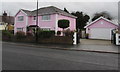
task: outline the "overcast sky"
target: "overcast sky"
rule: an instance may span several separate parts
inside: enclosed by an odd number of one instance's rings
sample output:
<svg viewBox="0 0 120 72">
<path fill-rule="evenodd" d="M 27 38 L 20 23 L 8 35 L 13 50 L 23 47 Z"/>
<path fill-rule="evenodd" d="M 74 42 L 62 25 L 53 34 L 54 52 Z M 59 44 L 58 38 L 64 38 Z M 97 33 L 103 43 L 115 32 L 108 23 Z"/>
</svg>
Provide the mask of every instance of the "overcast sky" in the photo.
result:
<svg viewBox="0 0 120 72">
<path fill-rule="evenodd" d="M 100 2 L 97 0 L 95 0 L 91 2 L 89 1 L 88 3 L 87 1 L 85 2 L 82 0 L 78 2 L 78 0 L 74 0 L 74 2 L 65 2 L 62 0 L 58 1 L 60 2 L 55 2 L 49 1 L 51 2 L 44 2 L 47 0 L 42 1 L 44 0 L 39 0 L 39 8 L 49 6 L 55 6 L 61 9 L 64 9 L 64 7 L 70 12 L 77 11 L 81 11 L 91 16 L 91 17 L 95 14 L 93 13 L 99 12 L 106 11 L 110 13 L 111 15 L 111 16 L 115 17 L 116 20 L 118 16 L 118 0 L 106 0 L 107 2 L 102 1 Z M 3 4 L 0 3 L 0 7 L 1 7 L 2 7 L 2 11 L 1 8 L 0 9 L 0 15 L 1 15 L 3 11 L 7 11 L 7 13 L 13 16 L 17 13 L 19 9 L 23 9 L 32 10 L 36 9 L 36 5 L 35 0 L 34 1 L 32 0 L 29 1 L 28 3 L 26 0 L 23 2 L 17 2 L 13 1 L 9 2 L 5 0 L 1 3 Z M 29 2 L 32 1 L 34 2 Z M 17 0 L 19 1 L 21 0 Z"/>
</svg>

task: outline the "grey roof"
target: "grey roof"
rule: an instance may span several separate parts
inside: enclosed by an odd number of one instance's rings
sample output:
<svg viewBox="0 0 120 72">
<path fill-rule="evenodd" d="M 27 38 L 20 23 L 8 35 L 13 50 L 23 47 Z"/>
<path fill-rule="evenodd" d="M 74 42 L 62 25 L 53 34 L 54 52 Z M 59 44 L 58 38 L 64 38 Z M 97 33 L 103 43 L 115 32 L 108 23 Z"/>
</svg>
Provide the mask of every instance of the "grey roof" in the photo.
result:
<svg viewBox="0 0 120 72">
<path fill-rule="evenodd" d="M 39 8 L 38 11 L 38 15 L 42 15 L 53 14 L 59 14 L 71 17 L 76 18 L 76 16 L 72 15 L 71 14 L 64 11 L 58 8 L 53 6 L 50 6 L 48 7 Z M 21 11 L 23 11 L 29 16 L 36 16 L 36 12 L 37 10 L 30 11 L 26 10 L 21 9 L 23 10 Z"/>
<path fill-rule="evenodd" d="M 32 14 L 32 11 L 21 9 L 23 11 L 29 16 L 33 15 Z"/>
</svg>

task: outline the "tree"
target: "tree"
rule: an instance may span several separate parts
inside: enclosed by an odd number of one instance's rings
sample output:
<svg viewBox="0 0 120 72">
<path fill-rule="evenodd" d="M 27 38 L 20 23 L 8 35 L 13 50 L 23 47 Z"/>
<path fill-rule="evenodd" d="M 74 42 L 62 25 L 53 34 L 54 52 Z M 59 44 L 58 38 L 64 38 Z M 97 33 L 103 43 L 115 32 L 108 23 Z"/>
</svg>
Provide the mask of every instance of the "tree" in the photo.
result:
<svg viewBox="0 0 120 72">
<path fill-rule="evenodd" d="M 63 31 L 65 30 L 64 29 L 69 27 L 69 22 L 70 24 L 69 20 L 61 19 L 63 20 L 58 20 L 58 27 L 63 28 Z M 64 32 L 63 32 L 63 37 L 65 35 Z"/>
<path fill-rule="evenodd" d="M 12 17 L 8 16 L 7 15 L 6 11 L 4 11 L 4 13 L 2 15 L 2 21 L 4 25 L 6 31 L 8 29 L 9 31 L 9 28 L 12 29 L 11 26 L 12 28 L 11 23 L 12 25 L 12 19 L 11 21 Z"/>
<path fill-rule="evenodd" d="M 93 19 L 92 17 L 92 21 L 93 21 L 102 16 L 102 17 L 106 18 L 110 20 L 114 19 L 113 18 L 108 12 L 104 11 L 103 12 L 97 13 L 95 13 Z"/>
<path fill-rule="evenodd" d="M 70 12 L 65 8 L 64 7 L 64 11 L 68 13 Z"/>
<path fill-rule="evenodd" d="M 69 20 L 61 19 L 63 20 L 58 20 L 58 27 L 63 28 L 63 30 L 68 27 L 69 27 L 69 22 L 70 24 Z"/>
<path fill-rule="evenodd" d="M 90 18 L 87 14 L 83 14 L 83 12 L 76 11 L 78 12 L 72 12 L 71 14 L 77 17 L 76 20 L 76 27 L 78 31 L 78 29 L 83 30 L 84 29 L 84 25 L 85 27 Z"/>
</svg>

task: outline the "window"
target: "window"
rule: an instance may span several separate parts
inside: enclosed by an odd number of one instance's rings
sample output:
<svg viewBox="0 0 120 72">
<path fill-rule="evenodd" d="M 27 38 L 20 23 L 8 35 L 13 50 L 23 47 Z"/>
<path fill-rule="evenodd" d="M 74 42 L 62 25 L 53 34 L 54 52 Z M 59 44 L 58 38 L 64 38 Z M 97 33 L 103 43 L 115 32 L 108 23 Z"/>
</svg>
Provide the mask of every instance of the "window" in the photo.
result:
<svg viewBox="0 0 120 72">
<path fill-rule="evenodd" d="M 101 21 L 101 24 L 103 24 L 103 21 Z"/>
<path fill-rule="evenodd" d="M 33 20 L 36 20 L 37 17 L 35 16 L 34 15 Z"/>
<path fill-rule="evenodd" d="M 24 16 L 19 16 L 18 19 L 18 21 L 23 21 L 24 20 Z"/>
<path fill-rule="evenodd" d="M 42 18 L 42 20 L 50 20 L 50 15 L 43 15 Z"/>
<path fill-rule="evenodd" d="M 23 28 L 17 28 L 17 31 L 23 31 Z"/>
</svg>

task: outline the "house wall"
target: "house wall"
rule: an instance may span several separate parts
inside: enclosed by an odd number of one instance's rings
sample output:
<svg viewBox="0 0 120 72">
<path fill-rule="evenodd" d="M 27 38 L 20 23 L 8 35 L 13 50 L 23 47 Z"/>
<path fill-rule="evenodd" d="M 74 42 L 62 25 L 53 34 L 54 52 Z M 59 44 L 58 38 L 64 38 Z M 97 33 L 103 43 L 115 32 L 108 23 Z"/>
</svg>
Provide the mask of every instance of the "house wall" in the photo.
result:
<svg viewBox="0 0 120 72">
<path fill-rule="evenodd" d="M 58 28 L 58 24 L 57 26 L 58 20 L 62 19 L 66 19 L 70 21 L 70 28 L 69 26 L 70 30 L 75 30 L 76 28 L 76 19 L 74 18 L 69 17 L 61 15 L 55 14 L 53 14 L 49 17 L 51 17 L 50 20 L 46 21 L 42 20 L 42 16 L 38 16 L 38 26 L 41 28 L 50 28 L 50 30 L 56 30 L 54 31 L 63 30 L 60 28 Z M 32 25 L 36 25 L 36 20 L 33 20 L 33 16 L 27 16 L 23 11 L 19 11 L 15 17 L 14 31 L 16 33 L 17 32 L 17 28 L 23 28 L 23 31 L 26 32 L 26 27 Z M 17 21 L 18 16 L 24 16 L 24 21 Z"/>
<path fill-rule="evenodd" d="M 27 17 L 25 13 L 21 11 L 19 11 L 15 17 L 14 32 L 16 33 L 17 32 L 17 28 L 23 28 L 23 31 L 26 32 L 27 21 Z M 24 20 L 22 21 L 18 21 L 17 18 L 18 20 L 18 16 L 24 16 Z"/>
<path fill-rule="evenodd" d="M 66 19 L 70 21 L 70 28 L 69 26 L 70 30 L 74 31 L 72 30 L 76 30 L 76 19 L 71 17 L 60 15 L 58 15 L 58 20 L 62 19 Z M 62 30 L 63 29 L 58 27 L 58 30 Z"/>
<path fill-rule="evenodd" d="M 90 33 L 90 29 L 93 28 L 114 28 L 112 29 L 117 28 L 119 27 L 117 25 L 113 25 L 113 24 L 103 19 L 101 19 L 97 21 L 86 28 L 86 33 Z M 101 23 L 102 21 L 102 25 Z"/>
<path fill-rule="evenodd" d="M 112 23 L 107 21 L 103 19 L 101 19 L 97 21 L 92 24 L 86 28 L 86 33 L 89 33 L 89 38 L 102 39 L 112 40 L 111 39 L 111 30 L 114 29 L 118 28 L 118 26 L 113 24 Z"/>
<path fill-rule="evenodd" d="M 89 28 L 96 28 L 100 27 L 105 28 L 116 28 L 118 27 L 109 22 L 105 20 L 101 19 L 99 20 L 88 27 Z M 100 23 L 103 22 L 103 24 Z"/>
<path fill-rule="evenodd" d="M 50 28 L 51 30 L 55 30 L 55 14 L 51 15 L 50 16 L 50 20 L 47 21 L 43 20 L 42 21 L 42 16 L 38 16 L 38 26 L 41 28 Z M 36 25 L 36 21 L 35 19 L 34 21 L 32 16 L 29 16 L 28 21 L 28 26 L 32 25 Z"/>
</svg>

